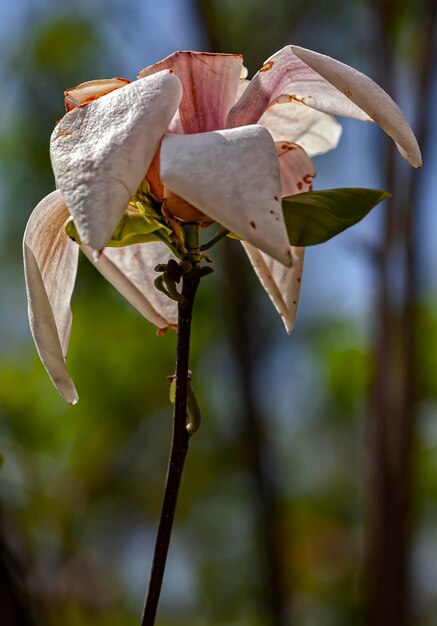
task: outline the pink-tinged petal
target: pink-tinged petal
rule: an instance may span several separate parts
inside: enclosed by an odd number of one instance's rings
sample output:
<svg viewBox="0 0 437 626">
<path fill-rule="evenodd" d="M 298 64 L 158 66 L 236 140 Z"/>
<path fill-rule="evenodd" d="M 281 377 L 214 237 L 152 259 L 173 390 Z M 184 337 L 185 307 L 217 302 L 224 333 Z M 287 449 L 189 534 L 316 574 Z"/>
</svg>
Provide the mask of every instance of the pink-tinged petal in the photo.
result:
<svg viewBox="0 0 437 626">
<path fill-rule="evenodd" d="M 73 405 L 77 402 L 78 396 L 74 385 L 68 373 L 65 362 L 72 320 L 70 301 L 75 281 L 79 248 L 65 233 L 64 227 L 69 214 L 59 191 L 55 191 L 42 200 L 33 211 L 28 221 L 24 236 L 23 245 L 24 263 L 30 328 L 39 356 L 55 386 L 64 399 Z"/>
<path fill-rule="evenodd" d="M 166 296 L 154 287 L 154 281 L 158 274 L 154 271 L 155 265 L 166 262 L 174 256 L 163 243 L 148 243 L 119 248 L 106 248 L 97 260 L 94 259 L 93 251 L 87 246 L 81 247 L 89 259 L 102 274 L 141 315 L 162 330 L 177 326 L 177 303 Z"/>
<path fill-rule="evenodd" d="M 421 157 L 417 142 L 403 114 L 395 102 L 377 85 L 368 77 L 354 69 L 327 56 L 295 46 L 287 46 L 268 59 L 239 100 L 229 112 L 227 127 L 256 122 L 273 102 L 296 101 L 323 112 L 333 115 L 342 115 L 365 121 L 375 121 L 394 139 L 403 157 L 415 167 L 421 166 Z"/>
<path fill-rule="evenodd" d="M 362 110 L 388 134 L 395 142 L 399 151 L 405 160 L 415 167 L 420 167 L 422 163 L 421 153 L 415 137 L 407 121 L 398 105 L 394 102 L 386 92 L 369 78 L 360 72 L 330 57 L 292 45 L 292 51 L 300 60 L 334 87 Z M 335 113 L 336 111 L 325 111 Z"/>
<path fill-rule="evenodd" d="M 243 246 L 261 283 L 283 320 L 286 330 L 290 334 L 294 327 L 300 291 L 304 257 L 304 248 L 296 247 L 291 248 L 295 262 L 292 268 L 288 268 L 250 244 L 243 241 Z"/>
<path fill-rule="evenodd" d="M 279 169 L 275 146 L 269 134 L 263 127 L 254 125 L 239 128 L 192 135 L 166 135 L 161 146 L 161 176 L 164 186 L 228 229 L 266 252 L 287 266 L 291 266 L 292 259 L 280 201 L 281 193 Z"/>
<path fill-rule="evenodd" d="M 103 248 L 112 235 L 121 218 L 128 203 L 143 179 L 162 138 L 178 106 L 181 96 L 181 85 L 179 80 L 172 72 L 165 71 L 129 84 L 92 102 L 85 107 L 78 107 L 66 114 L 54 130 L 51 140 L 51 157 L 56 180 L 69 210 L 74 219 L 81 241 L 98 250 Z"/>
<path fill-rule="evenodd" d="M 121 78 L 114 78 L 110 79 L 100 79 L 86 82 L 79 85 L 64 92 L 64 99 L 66 110 L 67 112 L 79 106 L 85 105 L 115 90 L 126 86 L 131 81 Z"/>
<path fill-rule="evenodd" d="M 241 55 L 180 51 L 174 53 L 157 63 L 144 69 L 138 74 L 139 78 L 151 75 L 164 69 L 172 69 L 182 82 L 183 90 L 183 96 L 179 107 L 180 117 L 184 133 L 189 134 L 210 131 L 224 128 L 227 113 L 235 101 L 236 93 L 243 67 Z"/>
<path fill-rule="evenodd" d="M 341 126 L 333 116 L 318 111 L 298 102 L 291 102 L 287 103 L 277 103 L 268 108 L 259 121 L 261 125 L 265 126 L 276 142 L 285 141 L 296 143 L 301 146 L 310 157 L 322 154 L 337 147 L 342 131 Z"/>
<path fill-rule="evenodd" d="M 276 149 L 279 160 L 282 195 L 284 197 L 305 192 L 312 189 L 312 181 L 316 174 L 315 167 L 306 153 L 299 145 L 289 142 L 276 142 Z"/>
<path fill-rule="evenodd" d="M 370 121 L 369 117 L 345 95 L 302 61 L 293 51 L 292 46 L 286 46 L 267 60 L 250 82 L 248 87 L 230 111 L 228 117 L 227 126 L 232 127 L 244 124 L 256 123 L 270 106 L 278 102 L 297 102 L 327 113 L 353 117 L 365 121 Z"/>
</svg>

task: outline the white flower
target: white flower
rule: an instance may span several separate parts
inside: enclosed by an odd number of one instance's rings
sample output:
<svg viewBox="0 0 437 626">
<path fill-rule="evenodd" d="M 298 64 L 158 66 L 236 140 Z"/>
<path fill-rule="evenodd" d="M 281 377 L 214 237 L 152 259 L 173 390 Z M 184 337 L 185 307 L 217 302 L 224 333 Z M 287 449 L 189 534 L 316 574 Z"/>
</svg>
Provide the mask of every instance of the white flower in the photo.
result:
<svg viewBox="0 0 437 626">
<path fill-rule="evenodd" d="M 65 361 L 71 323 L 70 301 L 75 279 L 79 246 L 65 234 L 65 223 L 72 215 L 84 253 L 137 310 L 160 329 L 176 325 L 176 304 L 153 288 L 153 267 L 172 256 L 165 244 L 147 243 L 121 248 L 105 248 L 139 187 L 146 177 L 156 200 L 164 202 L 169 224 L 194 220 L 206 225 L 216 221 L 239 236 L 261 281 L 283 319 L 288 332 L 292 329 L 298 300 L 304 249 L 290 247 L 281 207 L 281 198 L 311 189 L 315 169 L 309 157 L 336 147 L 342 130 L 333 115 L 341 115 L 378 123 L 395 141 L 402 155 L 415 167 L 421 166 L 420 152 L 413 133 L 398 106 L 381 88 L 361 73 L 329 57 L 294 46 L 287 46 L 269 59 L 251 81 L 246 81 L 241 56 L 180 51 L 143 70 L 135 82 L 118 79 L 91 81 L 66 92 L 67 113 L 55 128 L 51 140 L 51 157 L 58 190 L 43 199 L 30 216 L 24 238 L 24 256 L 31 331 L 40 356 L 57 389 L 68 402 L 77 402 L 77 393 L 67 371 Z"/>
</svg>

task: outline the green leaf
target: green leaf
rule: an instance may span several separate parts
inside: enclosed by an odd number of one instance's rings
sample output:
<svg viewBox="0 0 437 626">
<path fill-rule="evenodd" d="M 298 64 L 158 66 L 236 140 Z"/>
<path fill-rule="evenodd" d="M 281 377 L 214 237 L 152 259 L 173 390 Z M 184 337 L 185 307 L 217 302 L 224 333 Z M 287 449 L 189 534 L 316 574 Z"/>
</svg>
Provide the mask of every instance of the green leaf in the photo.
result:
<svg viewBox="0 0 437 626">
<path fill-rule="evenodd" d="M 357 223 L 369 213 L 371 209 L 384 199 L 390 197 L 389 193 L 379 190 L 359 188 L 346 188 L 317 191 L 312 191 L 287 197 L 282 199 L 282 208 L 290 242 L 293 246 L 308 246 L 323 243 L 338 234 Z"/>
<path fill-rule="evenodd" d="M 110 247 L 122 247 L 140 243 L 146 243 L 158 240 L 154 233 L 161 230 L 163 234 L 171 235 L 171 230 L 154 219 L 127 210 L 124 214 L 107 245 Z"/>
<path fill-rule="evenodd" d="M 154 219 L 138 213 L 128 209 L 124 214 L 106 247 L 123 247 L 135 244 L 166 240 L 170 241 L 171 230 L 167 227 Z M 81 242 L 76 227 L 72 218 L 69 218 L 65 226 L 65 231 L 68 236 L 81 246 Z"/>
</svg>

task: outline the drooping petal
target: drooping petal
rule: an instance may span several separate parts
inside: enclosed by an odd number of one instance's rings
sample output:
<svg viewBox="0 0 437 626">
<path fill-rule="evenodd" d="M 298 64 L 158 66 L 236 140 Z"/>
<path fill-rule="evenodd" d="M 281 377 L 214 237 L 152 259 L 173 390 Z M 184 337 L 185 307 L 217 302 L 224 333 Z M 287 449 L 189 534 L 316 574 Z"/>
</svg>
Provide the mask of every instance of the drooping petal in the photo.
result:
<svg viewBox="0 0 437 626">
<path fill-rule="evenodd" d="M 78 397 L 75 387 L 68 373 L 65 362 L 72 320 L 70 301 L 75 281 L 79 248 L 65 233 L 64 226 L 69 214 L 60 192 L 55 191 L 43 199 L 32 212 L 25 231 L 23 243 L 24 262 L 30 329 L 40 357 L 51 379 L 59 392 L 68 403 L 76 404 Z"/>
<path fill-rule="evenodd" d="M 138 74 L 139 78 L 151 75 L 164 69 L 172 69 L 182 82 L 183 90 L 183 95 L 179 108 L 181 122 L 184 133 L 189 134 L 210 131 L 224 128 L 227 113 L 235 101 L 236 94 L 243 68 L 241 55 L 180 51 L 172 54 L 161 61 L 144 69 Z"/>
<path fill-rule="evenodd" d="M 154 287 L 154 281 L 158 274 L 154 271 L 155 265 L 166 262 L 174 256 L 165 245 L 160 243 L 148 243 L 119 248 L 106 248 L 96 261 L 91 249 L 87 246 L 82 247 L 85 254 L 100 272 L 142 316 L 162 330 L 177 326 L 177 303 L 166 296 Z"/>
<path fill-rule="evenodd" d="M 332 58 L 294 45 L 291 50 L 300 60 L 329 83 L 335 87 L 362 110 L 388 134 L 395 142 L 403 158 L 415 167 L 420 167 L 422 163 L 420 150 L 415 137 L 407 121 L 399 107 L 382 88 L 369 78 L 360 72 Z"/>
<path fill-rule="evenodd" d="M 316 174 L 316 169 L 304 150 L 297 144 L 289 142 L 276 142 L 276 149 L 279 160 L 282 195 L 284 197 L 305 192 L 312 189 L 312 180 Z"/>
<path fill-rule="evenodd" d="M 100 79 L 86 82 L 79 85 L 64 92 L 64 99 L 66 110 L 67 112 L 79 106 L 85 105 L 115 90 L 123 87 L 131 81 L 123 78 L 113 78 L 111 79 Z"/>
<path fill-rule="evenodd" d="M 269 133 L 261 126 L 254 125 L 239 128 L 192 135 L 167 135 L 161 144 L 161 176 L 164 186 L 196 207 L 203 213 L 288 266 L 292 263 L 280 200 L 281 192 L 278 162 L 274 143 Z"/>
<path fill-rule="evenodd" d="M 327 56 L 295 46 L 286 46 L 267 60 L 265 64 L 252 80 L 250 85 L 239 100 L 230 111 L 227 123 L 230 127 L 257 122 L 270 105 L 278 101 L 298 101 L 320 111 L 333 115 L 342 115 L 365 121 L 375 121 L 394 139 L 403 157 L 415 167 L 421 166 L 421 157 L 417 142 L 403 114 L 396 103 L 377 85 L 368 77 L 354 69 Z"/>
<path fill-rule="evenodd" d="M 182 87 L 179 80 L 172 72 L 165 71 L 129 84 L 102 97 L 84 107 L 78 107 L 66 114 L 53 132 L 51 140 L 51 157 L 56 180 L 68 208 L 74 219 L 81 241 L 98 250 L 102 249 L 110 238 L 122 216 L 127 204 L 141 183 L 180 100 Z"/>
<path fill-rule="evenodd" d="M 247 242 L 242 242 L 244 248 L 261 283 L 283 320 L 286 330 L 290 334 L 294 327 L 298 303 L 299 299 L 304 257 L 304 248 L 291 247 L 295 262 L 292 268 L 288 268 Z"/>
<path fill-rule="evenodd" d="M 310 157 L 322 154 L 337 147 L 342 131 L 342 127 L 334 117 L 311 108 L 298 102 L 289 102 L 287 103 L 277 103 L 268 108 L 259 121 L 269 131 L 276 142 L 283 141 L 292 142 L 301 146 Z"/>
<path fill-rule="evenodd" d="M 252 79 L 248 87 L 230 111 L 228 117 L 227 126 L 236 126 L 242 124 L 256 123 L 270 106 L 278 102 L 297 102 L 327 113 L 355 117 L 363 121 L 370 121 L 369 117 L 344 94 L 339 92 L 336 88 L 302 61 L 293 51 L 292 46 L 286 46 L 267 60 L 262 67 Z"/>
</svg>

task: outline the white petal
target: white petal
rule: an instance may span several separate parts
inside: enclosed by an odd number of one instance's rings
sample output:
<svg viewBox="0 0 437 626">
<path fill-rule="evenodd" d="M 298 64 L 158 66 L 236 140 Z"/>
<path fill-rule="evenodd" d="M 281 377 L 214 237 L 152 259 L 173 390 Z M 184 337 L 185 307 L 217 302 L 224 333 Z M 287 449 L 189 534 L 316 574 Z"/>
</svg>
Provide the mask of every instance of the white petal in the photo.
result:
<svg viewBox="0 0 437 626">
<path fill-rule="evenodd" d="M 51 157 L 56 180 L 68 208 L 74 219 L 81 241 L 99 250 L 103 248 L 112 235 L 128 203 L 143 179 L 157 149 L 160 141 L 177 109 L 181 96 L 180 80 L 168 70 L 131 83 L 104 96 L 83 107 L 76 108 L 65 115 L 53 132 L 51 140 Z"/>
<path fill-rule="evenodd" d="M 288 266 L 292 263 L 280 199 L 281 193 L 279 170 L 275 147 L 270 135 L 263 127 L 254 125 L 234 129 L 189 135 L 167 135 L 162 142 L 161 153 L 161 176 L 164 186 L 183 198 L 211 218 Z"/>
<path fill-rule="evenodd" d="M 291 46 L 293 53 L 298 57 L 309 67 L 335 87 L 351 101 L 368 114 L 373 121 L 380 125 L 383 130 L 394 140 L 402 156 L 414 167 L 420 167 L 422 163 L 420 150 L 415 137 L 408 123 L 399 107 L 383 89 L 362 73 L 330 57 L 296 46 Z"/>
<path fill-rule="evenodd" d="M 300 102 L 317 110 L 333 115 L 341 115 L 365 121 L 375 121 L 394 139 L 401 153 L 412 165 L 417 167 L 421 165 L 420 151 L 413 133 L 397 104 L 377 85 L 368 77 L 347 65 L 321 54 L 295 46 L 286 46 L 267 60 L 265 64 L 252 80 L 250 85 L 229 112 L 227 126 L 231 127 L 258 122 L 263 113 L 275 102 Z"/>
<path fill-rule="evenodd" d="M 301 146 L 310 157 L 325 153 L 337 147 L 342 131 L 342 127 L 334 117 L 311 108 L 298 102 L 274 103 L 264 114 L 258 122 L 266 127 L 276 142 L 283 141 L 292 142 Z"/>
<path fill-rule="evenodd" d="M 298 303 L 299 299 L 304 257 L 304 248 L 294 247 L 291 248 L 293 255 L 295 259 L 295 263 L 291 269 L 278 262 L 247 242 L 242 242 L 244 248 L 261 283 L 283 320 L 286 330 L 290 334 L 294 327 Z"/>
<path fill-rule="evenodd" d="M 289 142 L 276 142 L 276 148 L 279 161 L 282 193 L 283 197 L 306 192 L 312 189 L 312 181 L 316 174 L 315 167 L 304 150 L 299 145 Z"/>
<path fill-rule="evenodd" d="M 252 79 L 240 98 L 234 105 L 228 115 L 227 126 L 231 127 L 258 122 L 270 106 L 278 102 L 297 102 L 330 114 L 354 117 L 363 121 L 371 121 L 369 117 L 344 94 L 305 63 L 293 52 L 292 46 L 286 46 L 267 60 L 262 67 Z"/>
<path fill-rule="evenodd" d="M 78 247 L 65 233 L 64 226 L 69 215 L 60 192 L 55 191 L 42 200 L 31 214 L 25 231 L 23 243 L 24 263 L 30 327 L 39 355 L 49 375 L 57 389 L 67 402 L 74 404 L 79 400 L 76 390 L 66 368 L 65 361 L 72 320 L 70 302 L 75 280 L 77 268 Z"/>
<path fill-rule="evenodd" d="M 153 270 L 158 263 L 164 263 L 174 257 L 165 244 L 157 243 L 148 243 L 119 248 L 106 248 L 95 262 L 92 249 L 84 245 L 82 248 L 85 254 L 101 273 L 141 315 L 160 329 L 177 326 L 177 303 L 166 296 L 154 287 L 154 281 L 158 274 Z"/>
</svg>

